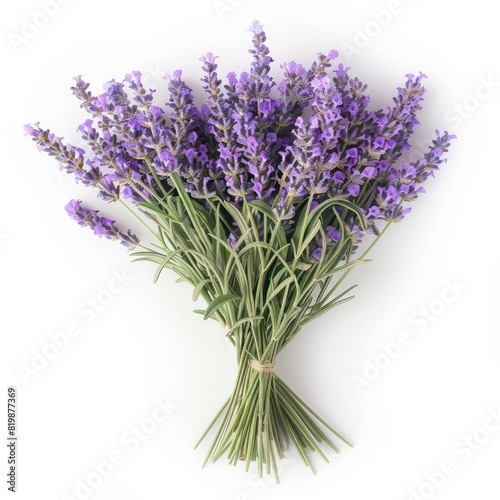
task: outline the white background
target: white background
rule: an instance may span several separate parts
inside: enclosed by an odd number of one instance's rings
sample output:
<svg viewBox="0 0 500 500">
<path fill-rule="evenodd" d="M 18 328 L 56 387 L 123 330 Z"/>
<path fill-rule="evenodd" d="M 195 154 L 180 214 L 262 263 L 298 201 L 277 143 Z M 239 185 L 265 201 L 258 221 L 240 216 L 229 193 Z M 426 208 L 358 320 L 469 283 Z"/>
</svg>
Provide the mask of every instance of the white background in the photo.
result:
<svg viewBox="0 0 500 500">
<path fill-rule="evenodd" d="M 217 500 L 326 498 L 379 500 L 499 498 L 500 432 L 489 415 L 500 412 L 497 235 L 499 170 L 498 155 L 500 74 L 497 18 L 492 2 L 477 0 L 464 7 L 455 1 L 359 0 L 355 2 L 234 0 L 174 2 L 99 2 L 95 0 L 49 3 L 50 16 L 43 14 L 42 0 L 4 3 L 1 24 L 2 73 L 0 237 L 2 399 L 8 385 L 18 386 L 18 499 L 84 498 L 80 481 L 93 483 L 88 498 L 103 500 L 194 498 Z M 200 95 L 200 55 L 209 50 L 220 56 L 221 74 L 246 69 L 250 61 L 248 25 L 256 18 L 264 24 L 278 77 L 280 63 L 294 59 L 309 65 L 317 51 L 341 50 L 340 58 L 367 84 L 376 106 L 386 106 L 409 71 L 428 73 L 426 99 L 416 142 L 419 151 L 437 128 L 458 134 L 446 164 L 402 224 L 393 227 L 372 254 L 373 262 L 352 272 L 348 284 L 358 283 L 356 299 L 309 325 L 278 359 L 277 371 L 308 402 L 356 444 L 353 449 L 341 444 L 339 456 L 329 450 L 330 464 L 313 456 L 318 475 L 313 476 L 293 453 L 281 467 L 282 485 L 220 462 L 200 469 L 208 443 L 193 452 L 192 446 L 230 392 L 236 370 L 233 353 L 219 326 L 192 313 L 191 288 L 174 282 L 175 276 L 166 271 L 156 285 L 152 285 L 153 265 L 131 262 L 124 248 L 82 230 L 65 215 L 63 205 L 77 196 L 127 225 L 135 224 L 125 212 L 94 201 L 94 193 L 77 186 L 23 135 L 22 124 L 37 121 L 71 140 L 77 127 L 86 117 L 69 90 L 72 77 L 82 73 L 99 93 L 103 82 L 140 68 L 164 98 L 163 74 L 181 67 L 188 82 Z M 382 348 L 406 331 L 411 341 L 388 364 Z M 64 349 L 54 353 L 52 338 L 73 324 L 80 329 Z M 122 458 L 100 485 L 93 464 L 109 460 L 110 456 Z M 171 415 L 158 425 L 152 418 L 163 416 L 157 400 L 170 401 Z M 129 440 L 135 425 L 149 432 L 138 447 Z M 110 301 L 91 316 L 88 300 Z M 1 477 L 5 478 L 7 447 L 0 446 Z M 129 275 L 119 293 L 113 272 Z M 5 436 L 5 403 L 1 403 L 0 436 Z M 357 391 L 353 382 L 367 375 L 372 378 Z M 440 475 L 444 463 L 454 473 Z M 461 288 L 454 295 L 448 283 Z M 3 479 L 0 492 L 8 498 Z"/>
</svg>

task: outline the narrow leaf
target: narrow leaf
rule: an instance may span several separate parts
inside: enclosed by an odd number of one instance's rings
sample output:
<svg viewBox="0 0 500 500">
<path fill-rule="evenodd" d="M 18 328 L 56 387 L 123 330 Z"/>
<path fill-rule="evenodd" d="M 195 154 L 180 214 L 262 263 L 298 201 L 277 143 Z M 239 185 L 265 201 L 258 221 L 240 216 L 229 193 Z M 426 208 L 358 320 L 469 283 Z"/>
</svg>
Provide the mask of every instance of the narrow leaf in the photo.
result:
<svg viewBox="0 0 500 500">
<path fill-rule="evenodd" d="M 236 300 L 242 298 L 238 295 L 232 294 L 228 294 L 220 296 L 210 303 L 207 308 L 204 315 L 204 321 L 210 317 L 221 307 L 229 301 Z"/>
<path fill-rule="evenodd" d="M 192 299 L 194 301 L 198 300 L 199 296 L 201 293 L 204 286 L 212 280 L 208 278 L 197 284 L 193 292 Z"/>
</svg>

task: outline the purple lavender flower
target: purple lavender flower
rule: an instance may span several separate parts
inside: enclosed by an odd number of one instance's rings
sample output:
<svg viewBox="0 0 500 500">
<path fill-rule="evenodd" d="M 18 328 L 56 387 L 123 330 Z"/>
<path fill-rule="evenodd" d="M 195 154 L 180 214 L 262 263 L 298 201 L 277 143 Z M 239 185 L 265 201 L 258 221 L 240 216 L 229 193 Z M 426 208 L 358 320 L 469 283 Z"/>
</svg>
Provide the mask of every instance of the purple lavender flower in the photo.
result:
<svg viewBox="0 0 500 500">
<path fill-rule="evenodd" d="M 98 215 L 98 211 L 89 209 L 82 207 L 82 202 L 79 200 L 71 200 L 65 207 L 66 213 L 82 227 L 90 227 L 95 234 L 100 237 L 104 236 L 106 239 L 119 240 L 125 247 L 133 248 L 139 244 L 139 239 L 129 230 L 125 233 L 120 232 L 115 225 L 115 221 Z"/>
<path fill-rule="evenodd" d="M 331 239 L 332 241 L 336 243 L 337 242 L 340 240 L 341 234 L 336 228 L 331 226 L 327 226 L 326 229 L 326 233 L 327 237 Z"/>
<path fill-rule="evenodd" d="M 425 91 L 423 86 L 424 74 L 407 74 L 404 86 L 397 88 L 393 104 L 385 110 L 371 110 L 366 84 L 350 74 L 350 69 L 341 64 L 331 67 L 339 52 L 319 53 L 309 69 L 294 61 L 282 64 L 283 78 L 277 86 L 271 75 L 272 59 L 263 26 L 256 20 L 250 27 L 252 40 L 250 69 L 238 75 L 229 72 L 225 86 L 218 74 L 217 56 L 210 52 L 201 57 L 206 101 L 197 107 L 192 90 L 184 81 L 180 69 L 166 78 L 169 98 L 164 107 L 154 102 L 155 89 L 145 89 L 140 71 L 132 71 L 121 81 L 112 80 L 104 85 L 104 93 L 93 95 L 81 76 L 76 77 L 72 90 L 90 116 L 77 130 L 89 146 L 89 153 L 72 146 L 37 124 L 24 128 L 41 150 L 56 158 L 62 169 L 75 175 L 76 181 L 98 189 L 98 196 L 107 201 L 128 200 L 139 205 L 152 202 L 162 207 L 166 196 L 176 196 L 172 175 L 179 177 L 187 194 L 194 200 L 219 200 L 233 204 L 239 209 L 247 202 L 258 200 L 265 202 L 285 223 L 288 232 L 293 231 L 298 209 L 308 203 L 311 208 L 336 195 L 350 200 L 366 215 L 371 229 L 380 220 L 401 220 L 410 210 L 407 205 L 424 192 L 423 184 L 443 163 L 453 135 L 439 133 L 430 149 L 419 159 L 410 163 L 401 160 L 403 153 L 408 150 Z M 325 219 L 324 223 L 329 245 L 340 239 L 339 225 Z M 100 236 L 113 235 L 114 225 L 104 220 L 91 226 Z M 361 233 L 359 220 L 344 220 L 345 229 L 357 241 Z M 227 214 L 227 225 L 233 228 L 235 221 Z"/>
<path fill-rule="evenodd" d="M 41 129 L 38 122 L 33 125 L 27 125 L 24 126 L 25 134 L 31 136 L 36 143 L 39 151 L 47 153 L 49 156 L 53 156 L 59 163 L 61 170 L 76 174 L 77 178 L 84 169 L 84 156 L 85 152 L 81 149 L 68 144 L 64 144 L 63 139 L 54 135 L 49 129 Z"/>
<path fill-rule="evenodd" d="M 322 253 L 323 253 L 322 248 L 317 247 L 312 253 L 312 256 L 313 258 L 318 260 L 321 259 Z"/>
</svg>

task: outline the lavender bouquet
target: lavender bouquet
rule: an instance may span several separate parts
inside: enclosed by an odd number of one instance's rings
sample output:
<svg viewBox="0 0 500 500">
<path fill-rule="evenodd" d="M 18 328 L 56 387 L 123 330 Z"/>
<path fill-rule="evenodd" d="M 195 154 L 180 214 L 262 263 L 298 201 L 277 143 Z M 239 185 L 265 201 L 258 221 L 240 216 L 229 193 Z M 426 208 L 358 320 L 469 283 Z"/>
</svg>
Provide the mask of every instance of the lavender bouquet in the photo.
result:
<svg viewBox="0 0 500 500">
<path fill-rule="evenodd" d="M 337 450 L 328 433 L 350 444 L 302 401 L 275 372 L 275 360 L 282 349 L 313 319 L 351 299 L 352 286 L 342 291 L 341 284 L 356 265 L 366 261 L 367 254 L 392 223 L 400 221 L 411 209 L 406 206 L 424 192 L 422 185 L 443 162 L 453 135 L 437 133 L 430 149 L 418 161 L 403 161 L 425 90 L 421 83 L 425 75 L 410 75 L 387 110 L 371 110 L 365 86 L 341 64 L 330 70 L 337 51 L 319 55 L 308 70 L 294 61 L 281 66 L 284 76 L 277 86 L 270 74 L 271 59 L 262 27 L 257 21 L 251 25 L 253 61 L 249 73 L 229 73 L 224 87 L 217 73 L 216 57 L 210 53 L 202 57 L 206 102 L 197 108 L 192 93 L 179 70 L 166 78 L 170 95 L 166 110 L 154 103 L 154 90 L 144 88 L 139 71 L 126 75 L 123 82 L 109 81 L 100 95 L 94 95 L 80 76 L 71 90 L 91 116 L 78 129 L 89 150 L 74 147 L 37 124 L 24 127 L 40 149 L 55 158 L 63 170 L 75 176 L 76 181 L 97 189 L 97 197 L 124 205 L 146 227 L 151 240 L 147 245 L 129 230 L 122 231 L 109 219 L 75 199 L 66 204 L 66 212 L 81 226 L 88 227 L 100 237 L 117 240 L 133 251 L 134 260 L 147 260 L 157 265 L 154 281 L 167 268 L 193 286 L 193 300 L 203 297 L 207 308 L 194 311 L 220 323 L 228 340 L 235 346 L 238 369 L 234 389 L 200 440 L 218 423 L 205 463 L 227 455 L 231 463 L 257 461 L 258 471 L 277 474 L 277 459 L 284 458 L 286 441 L 292 442 L 307 466 L 311 467 L 309 451 L 316 451 L 327 460 L 320 444 L 325 443 Z M 370 242 L 362 253 L 358 249 L 365 238 Z"/>
</svg>

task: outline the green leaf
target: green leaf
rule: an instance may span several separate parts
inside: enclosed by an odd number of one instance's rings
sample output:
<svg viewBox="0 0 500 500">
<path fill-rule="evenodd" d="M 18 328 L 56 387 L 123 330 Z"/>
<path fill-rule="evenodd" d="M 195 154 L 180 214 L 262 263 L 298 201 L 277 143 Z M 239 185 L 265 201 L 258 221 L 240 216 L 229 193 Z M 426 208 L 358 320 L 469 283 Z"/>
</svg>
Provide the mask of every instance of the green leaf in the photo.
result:
<svg viewBox="0 0 500 500">
<path fill-rule="evenodd" d="M 251 291 L 249 286 L 245 269 L 236 251 L 235 250 L 243 239 L 245 235 L 242 235 L 238 241 L 234 249 L 225 241 L 213 234 L 208 233 L 208 236 L 216 240 L 225 248 L 229 255 L 229 258 L 226 264 L 226 268 L 224 271 L 223 282 L 224 290 L 228 290 L 228 286 L 230 278 L 235 278 L 239 284 L 242 291 L 245 290 Z M 237 272 L 233 272 L 233 267 L 237 266 Z M 250 227 L 247 231 L 251 231 Z"/>
<path fill-rule="evenodd" d="M 232 204 L 227 202 L 223 202 L 223 206 L 226 210 L 232 217 L 238 226 L 240 230 L 241 234 L 248 234 L 250 229 L 249 225 L 243 216 L 240 210 L 239 210 Z"/>
<path fill-rule="evenodd" d="M 310 312 L 306 315 L 301 323 L 302 326 L 308 322 L 322 315 L 332 308 L 347 302 L 353 299 L 354 295 L 344 298 L 350 291 L 354 289 L 358 285 L 353 285 L 338 295 L 334 299 L 327 300 L 330 293 L 321 302 L 316 304 L 310 308 Z M 336 288 L 335 288 L 330 291 L 332 291 Z"/>
<path fill-rule="evenodd" d="M 145 261 L 151 262 L 155 263 L 159 265 L 163 262 L 163 258 L 144 257 L 139 257 L 131 260 L 132 262 Z"/>
<path fill-rule="evenodd" d="M 162 271 L 165 267 L 170 268 L 168 264 L 170 260 L 182 251 L 183 250 L 179 249 L 177 250 L 172 252 L 167 256 L 164 259 L 157 269 L 153 277 L 153 283 L 156 283 Z"/>
<path fill-rule="evenodd" d="M 358 260 L 354 260 L 347 263 L 341 266 L 335 268 L 321 275 L 319 279 L 320 281 L 333 275 L 339 272 L 341 272 L 360 264 L 372 262 L 370 259 L 359 260 L 358 258 Z"/>
<path fill-rule="evenodd" d="M 291 241 L 294 251 L 297 247 L 300 239 L 304 232 L 306 227 L 309 214 L 307 212 L 307 203 L 302 209 L 299 216 Z"/>
<path fill-rule="evenodd" d="M 279 284 L 266 298 L 266 303 L 264 304 L 264 308 L 286 287 L 290 286 L 291 282 L 295 283 L 296 287 L 296 294 L 300 295 L 300 290 L 296 277 L 293 275 L 287 278 L 279 283 Z"/>
<path fill-rule="evenodd" d="M 312 266 L 312 264 L 311 263 L 303 262 L 297 262 L 296 266 L 295 267 L 300 270 L 305 271 L 309 270 Z"/>
<path fill-rule="evenodd" d="M 312 229 L 308 228 L 308 232 L 305 233 L 305 237 L 302 242 L 301 247 L 297 249 L 296 262 L 308 247 L 308 246 L 313 240 L 317 235 L 321 228 L 321 222 L 318 220 L 316 220 Z"/>
<path fill-rule="evenodd" d="M 328 208 L 337 206 L 341 206 L 353 212 L 357 216 L 359 225 L 363 230 L 367 230 L 367 224 L 365 215 L 361 211 L 358 206 L 343 197 L 337 196 L 329 199 L 325 201 L 320 204 L 310 213 L 308 218 L 310 218 L 308 224 L 314 223 L 322 214 Z"/>
<path fill-rule="evenodd" d="M 249 202 L 248 201 L 248 205 L 256 210 L 270 218 L 273 222 L 276 222 L 277 218 L 276 216 L 269 205 L 261 200 L 254 200 Z"/>
<path fill-rule="evenodd" d="M 290 274 L 293 274 L 292 270 L 289 267 L 284 257 L 280 255 L 282 252 L 288 248 L 289 244 L 287 244 L 280 248 L 276 250 L 267 243 L 261 241 L 257 242 L 253 242 L 246 245 L 239 253 L 240 258 L 248 252 L 255 248 L 261 248 L 267 250 L 266 260 L 266 264 L 265 268 L 260 271 L 266 272 L 271 266 L 275 259 L 278 258 L 285 267 L 289 269 Z M 273 257 L 269 258 L 269 253 L 271 253 Z"/>
<path fill-rule="evenodd" d="M 311 321 L 311 320 L 324 314 L 333 308 L 350 301 L 354 299 L 354 295 L 353 295 L 344 299 L 338 300 L 334 300 L 328 303 L 324 306 L 316 311 L 315 313 L 311 315 L 307 315 L 305 318 L 306 322 Z"/>
<path fill-rule="evenodd" d="M 243 318 L 236 322 L 229 330 L 226 334 L 226 336 L 228 336 L 236 329 L 242 325 L 248 322 L 259 321 L 265 319 L 264 316 L 251 316 L 249 317 Z"/>
<path fill-rule="evenodd" d="M 183 185 L 177 173 L 173 172 L 170 177 L 177 191 L 179 197 L 182 202 L 183 206 L 186 211 L 196 233 L 199 239 L 204 243 L 208 243 L 208 239 L 206 235 L 206 231 L 203 229 L 200 218 L 200 212 L 197 212 L 195 208 L 194 203 L 185 190 Z"/>
<path fill-rule="evenodd" d="M 221 307 L 228 302 L 242 298 L 238 295 L 232 294 L 228 294 L 220 296 L 210 303 L 207 308 L 204 315 L 204 321 L 210 317 Z"/>
<path fill-rule="evenodd" d="M 208 278 L 197 284 L 193 292 L 192 299 L 194 301 L 198 300 L 199 296 L 201 293 L 204 286 L 212 280 Z"/>
<path fill-rule="evenodd" d="M 193 203 L 193 206 L 195 210 L 200 217 L 204 224 L 208 230 L 214 231 L 215 227 L 215 221 L 213 217 L 208 210 L 199 203 Z"/>
</svg>

